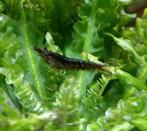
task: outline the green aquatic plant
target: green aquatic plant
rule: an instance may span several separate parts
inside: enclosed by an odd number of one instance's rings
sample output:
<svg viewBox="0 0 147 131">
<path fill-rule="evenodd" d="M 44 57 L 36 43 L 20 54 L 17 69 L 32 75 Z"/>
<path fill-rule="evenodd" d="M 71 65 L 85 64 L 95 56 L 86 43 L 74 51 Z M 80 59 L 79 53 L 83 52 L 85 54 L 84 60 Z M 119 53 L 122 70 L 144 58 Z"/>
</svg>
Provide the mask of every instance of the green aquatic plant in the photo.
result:
<svg viewBox="0 0 147 131">
<path fill-rule="evenodd" d="M 86 131 L 122 131 L 130 131 L 134 130 L 143 131 L 147 130 L 146 121 L 147 123 L 147 90 L 147 61 L 146 57 L 147 47 L 147 10 L 144 10 L 144 14 L 139 18 L 135 18 L 136 25 L 129 25 L 135 17 L 124 12 L 124 5 L 130 4 L 131 0 L 122 1 L 118 0 L 1 0 L 0 3 L 0 130 L 17 131 L 33 131 L 37 130 L 52 131 Z M 63 65 L 61 69 L 52 67 L 49 63 L 48 66 L 35 50 L 44 48 L 62 58 Z M 102 65 L 103 70 L 98 70 L 92 67 L 89 63 L 98 65 Z M 51 59 L 55 61 L 52 65 L 56 66 L 56 59 Z M 81 67 L 85 65 L 92 68 Z M 57 63 L 61 63 L 60 58 Z M 70 70 L 66 70 L 69 66 Z M 81 70 L 82 68 L 86 70 Z"/>
</svg>

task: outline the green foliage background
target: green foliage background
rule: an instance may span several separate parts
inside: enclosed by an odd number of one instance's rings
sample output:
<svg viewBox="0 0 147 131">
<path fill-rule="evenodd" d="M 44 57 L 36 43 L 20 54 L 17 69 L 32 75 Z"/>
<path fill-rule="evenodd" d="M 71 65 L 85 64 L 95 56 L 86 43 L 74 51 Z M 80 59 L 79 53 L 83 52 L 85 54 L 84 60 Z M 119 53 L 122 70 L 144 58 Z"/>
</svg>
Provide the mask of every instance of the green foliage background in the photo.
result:
<svg viewBox="0 0 147 131">
<path fill-rule="evenodd" d="M 115 131 L 143 131 L 147 130 L 147 93 L 146 89 L 147 83 L 147 20 L 147 10 L 145 10 L 142 18 L 137 18 L 135 26 L 128 26 L 130 21 L 134 20 L 134 15 L 126 14 L 123 9 L 123 5 L 130 3 L 132 1 L 106 0 L 1 0 L 0 3 L 0 131 L 55 131 Z M 34 47 L 43 48 L 59 53 L 61 53 L 69 57 L 95 61 L 99 60 L 109 65 L 108 70 L 112 73 L 99 72 L 95 70 L 77 71 L 76 70 L 70 71 L 54 69 L 44 63 L 43 59 L 34 51 Z"/>
</svg>

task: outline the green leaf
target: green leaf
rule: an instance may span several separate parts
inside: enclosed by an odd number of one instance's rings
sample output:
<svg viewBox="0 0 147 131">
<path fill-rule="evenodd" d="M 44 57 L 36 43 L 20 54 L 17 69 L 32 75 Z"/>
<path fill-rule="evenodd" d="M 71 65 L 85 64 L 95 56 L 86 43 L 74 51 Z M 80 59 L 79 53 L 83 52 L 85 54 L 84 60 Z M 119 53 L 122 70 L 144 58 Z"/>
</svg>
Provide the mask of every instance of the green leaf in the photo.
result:
<svg viewBox="0 0 147 131">
<path fill-rule="evenodd" d="M 131 41 L 126 39 L 120 38 L 118 38 L 112 35 L 113 34 L 108 34 L 107 32 L 107 35 L 111 36 L 121 48 L 127 51 L 129 51 L 135 54 L 136 54 L 135 49 L 134 51 L 132 44 L 131 46 Z"/>
<path fill-rule="evenodd" d="M 111 9 L 116 5 L 111 0 L 107 1 L 106 0 L 102 1 L 99 1 L 93 0 L 91 1 L 83 3 L 79 9 L 79 16 L 81 19 L 76 23 L 74 27 L 73 40 L 66 50 L 66 54 L 69 56 L 74 57 L 80 57 L 80 53 L 82 52 L 95 53 L 99 54 L 99 56 L 101 56 L 105 54 L 104 45 L 104 38 L 102 38 L 100 37 L 101 33 L 99 33 L 109 28 L 115 23 L 116 24 L 118 19 L 115 16 L 115 11 Z"/>
<path fill-rule="evenodd" d="M 147 129 L 146 122 L 147 124 L 147 119 L 145 118 L 137 118 L 139 119 L 135 119 L 130 122 L 135 125 L 139 130 L 146 130 Z"/>
<path fill-rule="evenodd" d="M 86 131 L 118 131 L 147 130 L 146 124 L 147 122 L 147 94 L 146 90 L 147 82 L 147 21 L 147 10 L 144 10 L 144 14 L 136 19 L 136 15 L 132 15 L 125 13 L 124 6 L 129 4 L 133 0 L 42 0 L 1 0 L 0 3 L 0 130 L 17 131 L 34 131 L 38 130 L 49 131 L 69 131 Z M 104 71 L 92 69 L 90 70 L 59 70 L 46 64 L 39 55 L 35 52 L 34 48 L 46 48 L 51 51 L 69 57 L 67 64 L 78 61 L 81 67 L 85 66 L 81 60 L 85 60 L 86 65 L 90 66 L 89 62 L 100 63 L 104 64 Z M 62 63 L 67 61 L 61 58 Z M 79 58 L 74 60 L 69 58 Z M 46 58 L 51 57 L 48 54 Z"/>
</svg>

